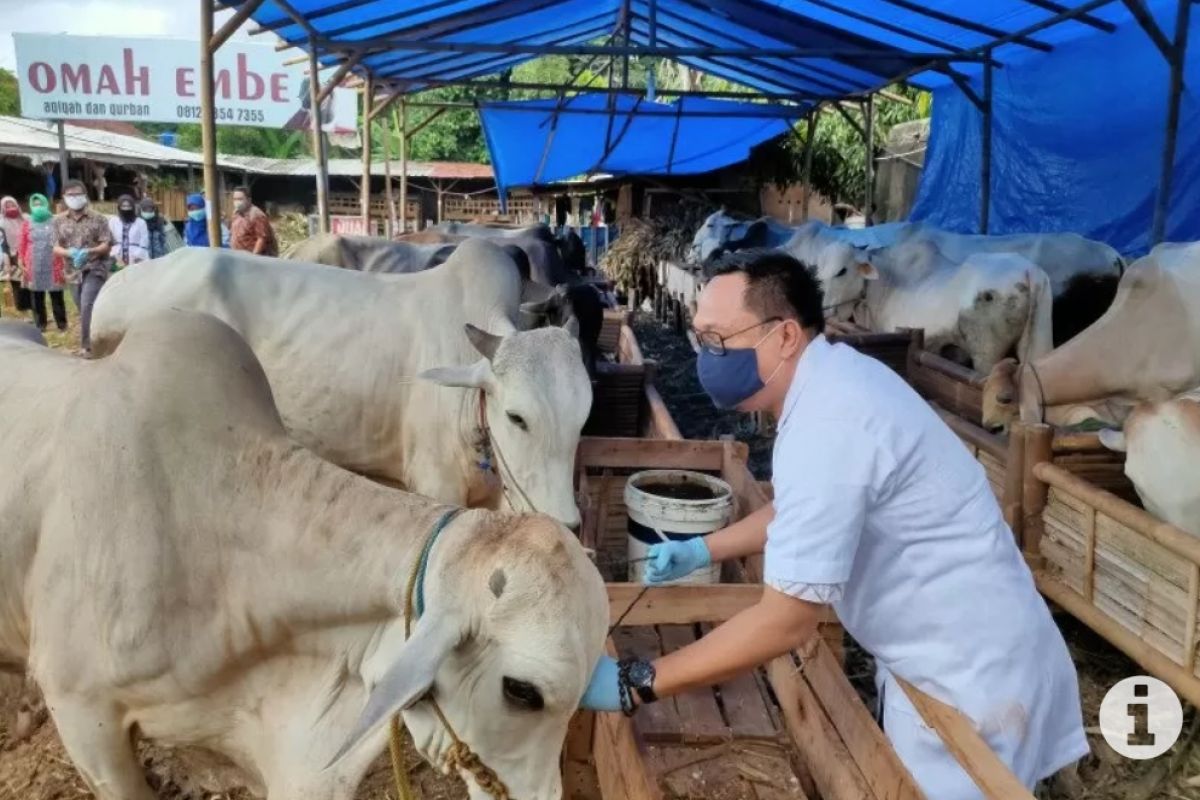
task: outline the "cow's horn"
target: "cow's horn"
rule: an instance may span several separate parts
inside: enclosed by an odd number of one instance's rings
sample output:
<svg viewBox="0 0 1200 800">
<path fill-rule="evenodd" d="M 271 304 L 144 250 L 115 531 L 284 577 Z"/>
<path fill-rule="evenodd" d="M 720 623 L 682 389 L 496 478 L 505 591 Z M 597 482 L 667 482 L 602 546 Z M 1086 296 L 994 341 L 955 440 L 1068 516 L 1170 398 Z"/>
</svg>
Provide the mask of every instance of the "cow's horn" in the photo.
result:
<svg viewBox="0 0 1200 800">
<path fill-rule="evenodd" d="M 467 336 L 473 346 L 479 353 L 490 361 L 494 358 L 496 352 L 502 340 L 502 337 L 491 334 L 467 322 L 464 327 Z"/>
</svg>

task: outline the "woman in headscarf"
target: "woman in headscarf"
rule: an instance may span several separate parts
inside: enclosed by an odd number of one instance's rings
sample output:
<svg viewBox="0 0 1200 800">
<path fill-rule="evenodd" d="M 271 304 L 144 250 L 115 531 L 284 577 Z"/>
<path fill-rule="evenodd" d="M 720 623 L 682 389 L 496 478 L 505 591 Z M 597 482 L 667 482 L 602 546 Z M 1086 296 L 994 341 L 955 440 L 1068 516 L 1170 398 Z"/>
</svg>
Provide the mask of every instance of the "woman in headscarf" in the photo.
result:
<svg viewBox="0 0 1200 800">
<path fill-rule="evenodd" d="M 146 196 L 140 201 L 139 208 L 140 216 L 147 226 L 149 237 L 149 258 L 154 259 L 159 258 L 183 245 L 178 233 L 170 221 L 162 217 L 159 213 L 156 202 L 150 197 Z"/>
<path fill-rule="evenodd" d="M 5 238 L 10 255 L 8 268 L 0 278 L 9 282 L 12 290 L 15 306 L 18 312 L 30 310 L 29 293 L 22 285 L 22 272 L 19 262 L 18 247 L 20 232 L 25 220 L 16 199 L 10 196 L 0 197 L 0 230 Z"/>
<path fill-rule="evenodd" d="M 111 256 L 115 262 L 117 269 L 149 259 L 149 234 L 146 222 L 138 216 L 135 201 L 131 195 L 123 194 L 117 200 L 117 215 L 109 218 L 109 227 L 113 242 Z"/>
<path fill-rule="evenodd" d="M 48 325 L 46 310 L 46 295 L 49 294 L 55 323 L 60 331 L 67 330 L 67 314 L 64 300 L 65 268 L 62 258 L 54 254 L 54 232 L 53 217 L 48 199 L 43 194 L 32 194 L 29 199 L 30 218 L 21 229 L 19 249 L 24 282 L 29 291 L 35 322 L 40 330 L 45 330 Z"/>
<path fill-rule="evenodd" d="M 186 201 L 188 220 L 185 225 L 184 236 L 185 242 L 188 246 L 201 247 L 210 246 L 207 229 L 207 211 L 205 199 L 203 193 L 194 193 L 187 196 Z M 221 223 L 222 247 L 227 246 L 229 234 L 227 227 Z"/>
</svg>

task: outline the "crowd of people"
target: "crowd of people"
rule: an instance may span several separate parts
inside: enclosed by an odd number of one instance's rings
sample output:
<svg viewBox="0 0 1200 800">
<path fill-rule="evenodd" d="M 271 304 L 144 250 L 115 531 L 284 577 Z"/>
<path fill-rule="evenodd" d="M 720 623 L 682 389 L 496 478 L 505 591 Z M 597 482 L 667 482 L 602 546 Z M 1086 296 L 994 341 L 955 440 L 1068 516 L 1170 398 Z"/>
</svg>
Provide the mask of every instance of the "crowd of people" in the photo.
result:
<svg viewBox="0 0 1200 800">
<path fill-rule="evenodd" d="M 115 215 L 107 216 L 91 208 L 86 186 L 76 179 L 65 182 L 61 203 L 56 214 L 49 198 L 36 192 L 28 197 L 25 210 L 14 196 L 0 197 L 0 301 L 7 283 L 17 315 L 26 316 L 42 331 L 48 330 L 47 298 L 54 324 L 60 332 L 68 330 L 68 312 L 64 293 L 69 290 L 81 321 L 80 354 L 90 355 L 90 317 L 96 298 L 110 275 L 126 266 L 161 257 L 182 246 L 210 247 L 207 226 L 207 203 L 199 192 L 186 197 L 187 218 L 181 235 L 172 222 L 161 214 L 156 201 L 147 195 L 139 201 L 127 193 L 117 199 Z M 278 256 L 278 242 L 266 213 L 253 205 L 248 188 L 238 186 L 233 193 L 233 212 L 229 226 L 221 222 L 221 246 L 267 256 Z"/>
</svg>

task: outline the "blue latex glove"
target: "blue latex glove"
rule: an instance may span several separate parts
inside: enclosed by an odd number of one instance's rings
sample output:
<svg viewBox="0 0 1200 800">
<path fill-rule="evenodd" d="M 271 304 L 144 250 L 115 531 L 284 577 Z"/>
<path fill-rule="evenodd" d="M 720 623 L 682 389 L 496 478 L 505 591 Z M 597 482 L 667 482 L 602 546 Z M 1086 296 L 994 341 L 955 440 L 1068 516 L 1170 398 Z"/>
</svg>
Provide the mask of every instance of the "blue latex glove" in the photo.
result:
<svg viewBox="0 0 1200 800">
<path fill-rule="evenodd" d="M 622 710 L 620 701 L 619 672 L 616 660 L 606 655 L 602 655 L 594 670 L 587 688 L 580 703 L 580 708 L 588 710 L 618 712 Z"/>
<path fill-rule="evenodd" d="M 710 566 L 712 562 L 711 555 L 703 538 L 698 536 L 687 540 L 679 541 L 671 541 L 653 545 L 648 550 L 648 560 L 644 572 L 644 583 L 653 585 L 683 578 L 697 570 Z"/>
<path fill-rule="evenodd" d="M 87 251 L 81 248 L 74 248 L 71 252 L 72 260 L 75 268 L 81 268 L 86 263 L 88 256 Z"/>
</svg>

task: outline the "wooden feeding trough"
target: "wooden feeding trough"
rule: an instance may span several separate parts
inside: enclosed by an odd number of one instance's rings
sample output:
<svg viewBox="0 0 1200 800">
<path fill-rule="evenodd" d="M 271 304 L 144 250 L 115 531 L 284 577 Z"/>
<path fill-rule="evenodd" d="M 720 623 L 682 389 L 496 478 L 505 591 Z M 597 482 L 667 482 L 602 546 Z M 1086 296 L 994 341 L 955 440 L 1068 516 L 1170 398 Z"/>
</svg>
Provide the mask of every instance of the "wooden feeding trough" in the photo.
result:
<svg viewBox="0 0 1200 800">
<path fill-rule="evenodd" d="M 591 412 L 583 430 L 585 435 L 595 436 L 680 438 L 680 434 L 653 382 L 654 364 L 645 361 L 632 328 L 628 324 L 628 312 L 606 311 L 599 342 L 600 353 L 607 358 L 598 362 Z"/>
<path fill-rule="evenodd" d="M 924 797 L 842 671 L 839 655 L 841 631 L 831 613 L 807 651 L 778 658 L 756 674 L 644 708 L 633 720 L 617 714 L 578 714 L 572 725 L 563 758 L 566 797 L 582 800 L 659 800 L 670 797 L 741 798 L 806 798 L 826 800 L 913 800 Z M 623 488 L 628 474 L 645 469 L 686 469 L 719 476 L 734 489 L 735 516 L 747 515 L 769 500 L 747 469 L 747 446 L 729 441 L 690 441 L 674 439 L 604 439 L 584 437 L 577 456 L 577 483 L 583 502 L 583 542 L 596 551 L 599 566 L 609 581 L 610 618 L 625 617 L 610 639 L 609 652 L 653 657 L 680 648 L 757 601 L 760 594 L 761 562 L 754 558 L 728 567 L 725 584 L 659 587 L 648 590 L 623 581 L 626 528 Z M 919 711 L 989 798 L 1027 800 L 1031 797 L 957 711 L 907 686 Z"/>
<path fill-rule="evenodd" d="M 1198 605 L 1200 601 L 1200 540 L 1135 506 L 1127 489 L 1123 498 L 1110 489 L 1125 487 L 1105 471 L 1093 474 L 1067 469 L 1055 451 L 1059 444 L 1045 425 L 1017 426 L 1012 436 L 1025 438 L 1023 513 L 1026 551 L 1040 590 L 1194 705 L 1200 705 L 1200 665 L 1196 657 Z"/>
</svg>

